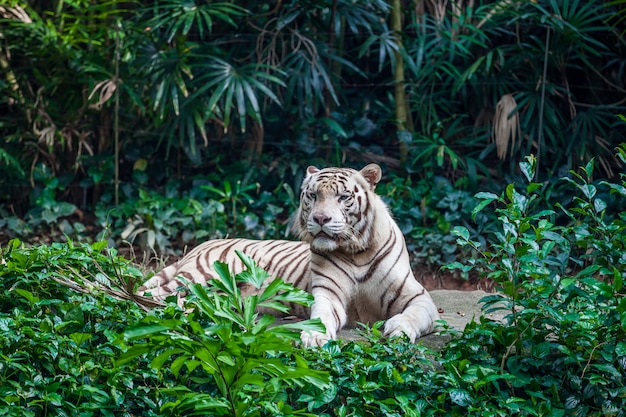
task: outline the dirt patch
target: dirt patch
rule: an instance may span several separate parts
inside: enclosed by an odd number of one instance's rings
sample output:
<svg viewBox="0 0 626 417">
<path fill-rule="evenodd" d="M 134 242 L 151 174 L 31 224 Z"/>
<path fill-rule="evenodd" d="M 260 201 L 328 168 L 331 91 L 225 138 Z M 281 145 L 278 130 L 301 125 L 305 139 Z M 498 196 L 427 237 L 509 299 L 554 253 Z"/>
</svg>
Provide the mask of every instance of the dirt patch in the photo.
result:
<svg viewBox="0 0 626 417">
<path fill-rule="evenodd" d="M 487 292 L 494 292 L 494 284 L 493 280 L 479 277 L 474 272 L 468 279 L 463 279 L 453 272 L 442 270 L 434 272 L 426 272 L 419 270 L 414 270 L 414 274 L 416 278 L 428 291 L 445 290 L 474 291 L 479 290 Z"/>
</svg>

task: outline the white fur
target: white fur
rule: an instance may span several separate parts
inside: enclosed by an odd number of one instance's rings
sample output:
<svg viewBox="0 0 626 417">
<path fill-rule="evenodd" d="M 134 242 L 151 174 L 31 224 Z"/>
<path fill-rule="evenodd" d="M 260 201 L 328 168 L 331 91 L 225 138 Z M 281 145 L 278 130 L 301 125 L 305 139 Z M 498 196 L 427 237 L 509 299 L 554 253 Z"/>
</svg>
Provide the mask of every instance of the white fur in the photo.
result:
<svg viewBox="0 0 626 417">
<path fill-rule="evenodd" d="M 374 192 L 375 185 L 380 179 L 380 168 L 375 165 L 369 165 L 359 172 L 346 169 L 338 171 L 345 183 L 342 187 L 327 178 L 332 171 L 309 169 L 303 184 L 302 201 L 295 220 L 299 223 L 300 238 L 311 243 L 311 271 L 312 293 L 315 300 L 311 310 L 311 318 L 319 318 L 326 327 L 326 333 L 303 333 L 300 338 L 305 346 L 321 346 L 331 339 L 335 339 L 338 331 L 345 326 L 358 321 L 372 323 L 379 320 L 387 320 L 383 333 L 388 336 L 397 336 L 404 334 L 412 341 L 432 331 L 435 320 L 439 319 L 438 311 L 430 296 L 414 277 L 410 267 L 408 252 L 402 235 L 383 201 Z M 369 216 L 362 215 L 360 221 L 355 214 L 356 202 L 343 200 L 339 196 L 357 189 L 353 201 L 360 195 L 362 205 L 368 201 L 372 210 Z M 334 239 L 317 237 L 322 232 Z M 307 193 L 315 196 L 314 202 L 307 198 Z M 323 219 L 326 223 L 320 224 L 319 219 Z M 352 209 L 348 209 L 347 203 L 351 204 Z M 368 227 L 362 228 L 363 221 Z"/>
</svg>

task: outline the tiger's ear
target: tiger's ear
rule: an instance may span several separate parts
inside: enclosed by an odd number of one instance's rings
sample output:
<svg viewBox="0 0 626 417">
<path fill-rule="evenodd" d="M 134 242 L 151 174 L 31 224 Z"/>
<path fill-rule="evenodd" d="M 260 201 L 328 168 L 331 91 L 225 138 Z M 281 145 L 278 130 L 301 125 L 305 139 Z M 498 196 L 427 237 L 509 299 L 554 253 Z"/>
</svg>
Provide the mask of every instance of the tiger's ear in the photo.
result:
<svg viewBox="0 0 626 417">
<path fill-rule="evenodd" d="M 308 166 L 306 171 L 306 175 L 307 177 L 312 175 L 320 171 L 321 170 L 314 166 Z"/>
<path fill-rule="evenodd" d="M 371 189 L 374 190 L 376 185 L 379 183 L 382 177 L 382 171 L 379 165 L 373 163 L 364 167 L 359 173 L 368 181 L 371 186 Z"/>
</svg>

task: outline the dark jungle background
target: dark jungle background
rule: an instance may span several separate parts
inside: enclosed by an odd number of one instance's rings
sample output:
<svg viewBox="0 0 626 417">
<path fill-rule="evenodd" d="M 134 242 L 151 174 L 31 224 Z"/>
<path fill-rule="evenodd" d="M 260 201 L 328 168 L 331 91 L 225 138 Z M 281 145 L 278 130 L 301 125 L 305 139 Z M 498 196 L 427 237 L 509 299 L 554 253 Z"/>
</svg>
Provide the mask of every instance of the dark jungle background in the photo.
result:
<svg viewBox="0 0 626 417">
<path fill-rule="evenodd" d="M 594 180 L 617 178 L 619 165 L 613 149 L 626 138 L 626 124 L 620 117 L 626 104 L 625 4 L 606 1 L 355 0 L 291 1 L 95 1 L 91 0 L 1 1 L 0 14 L 0 240 L 19 237 L 28 241 L 107 238 L 113 245 L 139 247 L 142 252 L 180 253 L 184 247 L 211 237 L 243 235 L 261 238 L 284 237 L 289 217 L 297 202 L 300 181 L 307 165 L 344 165 L 358 168 L 372 161 L 382 164 L 386 178 L 378 190 L 388 202 L 420 263 L 436 268 L 458 255 L 450 229 L 460 223 L 482 238 L 489 219 L 470 220 L 474 194 L 520 180 L 518 163 L 531 153 L 537 157 L 536 180 L 544 182 L 544 199 L 568 203 L 560 178 L 595 158 Z"/>
</svg>

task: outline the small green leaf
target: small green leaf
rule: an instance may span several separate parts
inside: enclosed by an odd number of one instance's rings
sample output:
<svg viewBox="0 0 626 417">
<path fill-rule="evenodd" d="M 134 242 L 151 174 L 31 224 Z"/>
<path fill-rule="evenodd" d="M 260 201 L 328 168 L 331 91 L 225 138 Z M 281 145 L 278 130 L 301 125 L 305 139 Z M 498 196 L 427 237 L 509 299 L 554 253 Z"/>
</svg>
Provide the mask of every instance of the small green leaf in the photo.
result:
<svg viewBox="0 0 626 417">
<path fill-rule="evenodd" d="M 514 202 L 514 194 L 516 194 L 515 188 L 514 184 L 510 183 L 512 184 L 508 184 L 505 190 L 505 195 L 506 195 L 509 202 Z"/>
<path fill-rule="evenodd" d="M 472 210 L 471 217 L 475 222 L 477 214 L 481 211 L 488 205 L 495 200 L 499 198 L 496 194 L 488 192 L 480 192 L 476 193 L 474 197 L 483 200 Z"/>
<path fill-rule="evenodd" d="M 536 159 L 533 154 L 526 157 L 526 161 L 524 163 L 523 161 L 519 163 L 520 170 L 530 184 L 534 178 L 535 174 L 536 163 Z"/>
<path fill-rule="evenodd" d="M 453 403 L 463 407 L 469 407 L 472 403 L 472 398 L 470 394 L 466 390 L 453 388 L 449 391 L 450 399 Z"/>
<path fill-rule="evenodd" d="M 70 339 L 71 339 L 79 346 L 84 343 L 88 341 L 92 338 L 92 334 L 88 333 L 73 333 L 69 335 Z"/>
<path fill-rule="evenodd" d="M 599 198 L 597 198 L 593 200 L 593 203 L 595 212 L 599 214 L 603 212 L 607 207 L 607 203 L 603 200 Z"/>
<path fill-rule="evenodd" d="M 460 237 L 463 241 L 468 241 L 470 237 L 469 232 L 469 231 L 466 227 L 462 226 L 456 226 L 452 228 L 451 233 L 451 234 Z"/>
<path fill-rule="evenodd" d="M 596 196 L 597 190 L 595 186 L 591 184 L 584 184 L 579 186 L 580 190 L 582 191 L 584 196 L 589 200 L 594 199 L 592 198 Z"/>
</svg>

